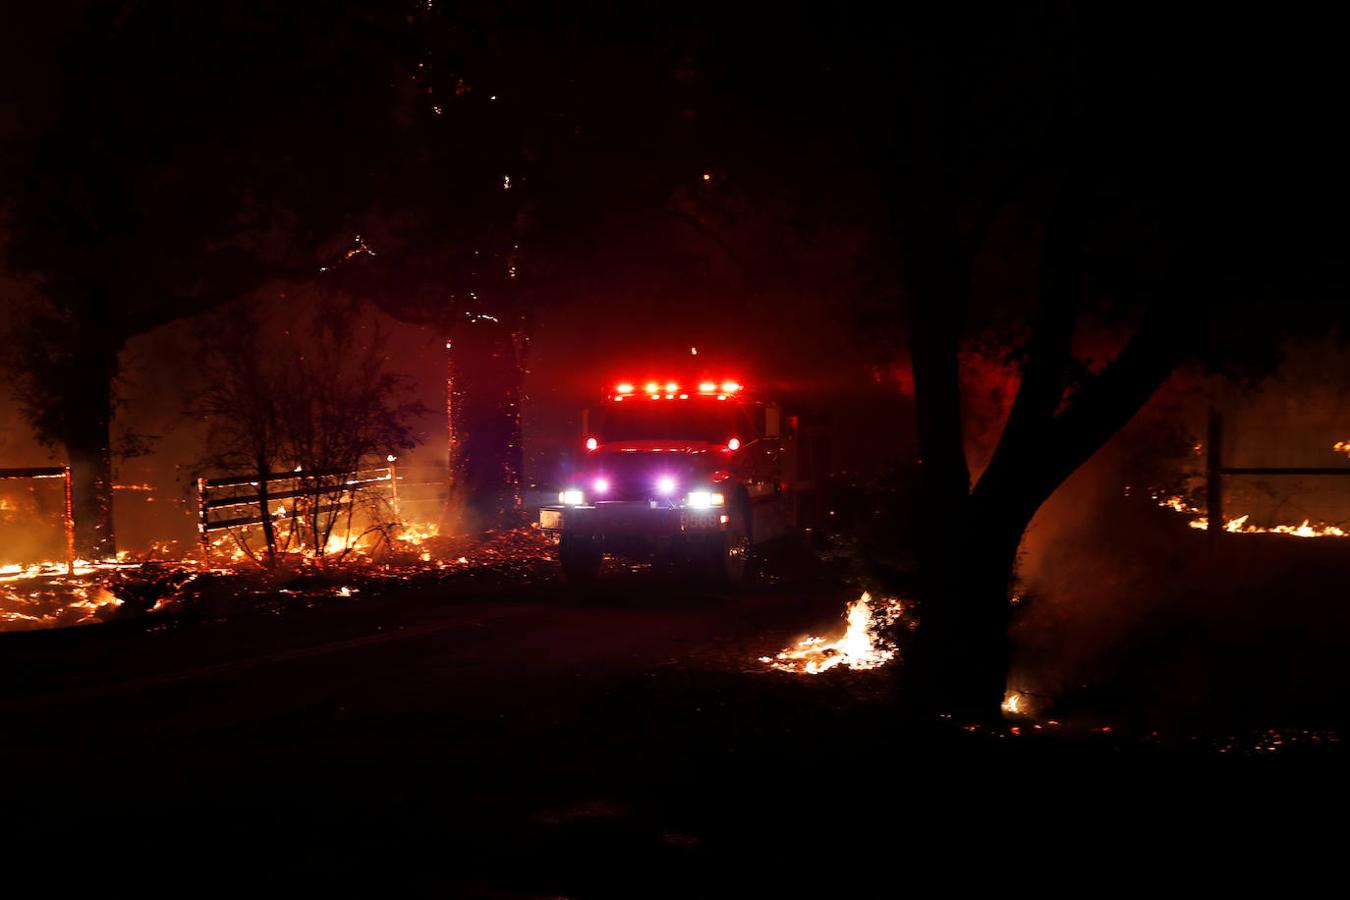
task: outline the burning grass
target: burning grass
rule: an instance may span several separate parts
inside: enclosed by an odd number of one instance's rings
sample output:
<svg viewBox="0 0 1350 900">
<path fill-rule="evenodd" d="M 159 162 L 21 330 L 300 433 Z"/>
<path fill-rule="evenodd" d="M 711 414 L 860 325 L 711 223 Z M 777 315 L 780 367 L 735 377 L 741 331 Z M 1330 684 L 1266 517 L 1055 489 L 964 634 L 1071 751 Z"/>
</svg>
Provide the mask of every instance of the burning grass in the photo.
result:
<svg viewBox="0 0 1350 900">
<path fill-rule="evenodd" d="M 896 656 L 896 647 L 884 632 L 904 614 L 901 601 L 891 598 L 874 599 L 865 591 L 859 599 L 849 604 L 846 611 L 846 627 L 842 635 L 834 639 L 810 635 L 801 639 L 792 647 L 782 650 L 774 657 L 761 657 L 760 661 L 776 670 L 794 674 L 817 675 L 839 666 L 854 670 L 874 669 L 885 665 Z"/>
<path fill-rule="evenodd" d="M 77 573 L 84 569 L 87 574 L 70 576 L 64 574 L 64 565 L 60 569 L 61 574 L 48 574 L 45 566 L 26 567 L 22 576 L 10 577 L 10 571 L 17 567 L 5 566 L 5 578 L 0 583 L 0 631 L 39 629 L 92 623 L 110 618 L 123 604 L 101 581 L 89 579 L 88 567 L 77 568 Z"/>
<path fill-rule="evenodd" d="M 528 580 L 550 576 L 553 559 L 551 542 L 536 529 L 525 528 L 457 536 L 440 535 L 435 525 L 408 526 L 379 553 L 357 549 L 340 557 L 314 557 L 299 553 L 287 555 L 267 570 L 242 555 L 208 566 L 197 560 L 164 560 L 158 547 L 138 560 L 124 553 L 118 560 L 100 563 L 78 562 L 73 575 L 67 574 L 64 562 L 0 566 L 0 631 L 19 631 L 80 625 L 143 615 L 218 618 L 253 611 L 280 612 L 289 607 L 348 601 L 404 588 L 458 579 Z"/>
<path fill-rule="evenodd" d="M 1298 524 L 1287 523 L 1268 526 L 1262 526 L 1250 522 L 1250 513 L 1234 517 L 1224 516 L 1224 532 L 1235 534 L 1275 534 L 1306 538 L 1345 537 L 1350 536 L 1350 532 L 1334 524 L 1322 523 L 1313 524 L 1309 518 Z M 1193 529 L 1208 530 L 1209 522 L 1204 510 L 1180 496 L 1169 496 L 1163 497 L 1155 495 L 1154 499 L 1160 506 L 1191 517 L 1187 524 Z"/>
</svg>

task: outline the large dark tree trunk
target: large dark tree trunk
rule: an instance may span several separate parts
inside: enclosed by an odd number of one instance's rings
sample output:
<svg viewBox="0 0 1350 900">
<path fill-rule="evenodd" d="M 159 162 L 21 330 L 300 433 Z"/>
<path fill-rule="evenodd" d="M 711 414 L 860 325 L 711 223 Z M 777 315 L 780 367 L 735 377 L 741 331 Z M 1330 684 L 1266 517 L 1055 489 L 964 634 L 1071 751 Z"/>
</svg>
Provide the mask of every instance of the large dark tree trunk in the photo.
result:
<svg viewBox="0 0 1350 900">
<path fill-rule="evenodd" d="M 85 559 L 96 560 L 114 557 L 117 551 L 113 515 L 113 483 L 111 433 L 116 357 L 105 357 L 98 358 L 86 357 L 82 362 L 88 375 L 78 396 L 70 398 L 63 439 L 72 471 L 74 512 L 77 555 Z"/>
<path fill-rule="evenodd" d="M 1011 657 L 1008 629 L 1011 609 L 1008 595 L 1025 522 L 997 513 L 976 514 L 970 501 L 958 506 L 970 513 L 957 530 L 944 532 L 944 543 L 930 542 L 921 561 L 920 623 L 902 673 L 904 696 L 909 709 L 923 715 L 950 715 L 961 721 L 993 721 L 1001 714 Z"/>
<path fill-rule="evenodd" d="M 521 486 L 522 455 L 521 406 L 524 343 L 518 328 L 486 317 L 473 317 L 456 327 L 450 337 L 447 397 L 449 440 L 450 515 L 454 527 L 464 530 L 481 530 L 518 524 L 522 509 Z"/>
</svg>

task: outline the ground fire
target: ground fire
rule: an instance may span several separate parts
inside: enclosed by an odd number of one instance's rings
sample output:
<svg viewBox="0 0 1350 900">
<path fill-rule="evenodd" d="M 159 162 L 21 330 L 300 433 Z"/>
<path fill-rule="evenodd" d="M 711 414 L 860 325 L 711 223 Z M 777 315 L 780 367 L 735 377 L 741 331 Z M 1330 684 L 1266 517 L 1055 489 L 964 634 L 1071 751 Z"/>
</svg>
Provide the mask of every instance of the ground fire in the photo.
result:
<svg viewBox="0 0 1350 900">
<path fill-rule="evenodd" d="M 191 557 L 168 558 L 122 552 L 116 560 L 97 562 L 76 560 L 71 573 L 65 564 L 51 561 L 0 565 L 0 633 L 91 624 L 123 616 L 189 614 L 203 604 L 217 611 L 241 611 L 279 603 L 304 605 L 327 598 L 351 599 L 367 592 L 463 577 L 502 578 L 527 581 L 546 575 L 552 564 L 550 542 L 535 528 L 508 529 L 477 536 L 442 536 L 436 523 L 407 523 L 393 540 L 377 544 L 369 534 L 340 555 L 318 557 L 302 548 L 290 553 L 272 570 L 263 569 L 241 549 L 225 547 L 222 537 L 210 563 Z"/>
<path fill-rule="evenodd" d="M 861 597 L 848 605 L 846 614 L 847 626 L 841 637 L 833 639 L 810 635 L 772 657 L 761 657 L 760 661 L 776 670 L 796 674 L 817 675 L 839 666 L 854 670 L 874 669 L 885 665 L 896 656 L 896 646 L 885 634 L 885 630 L 899 620 L 903 613 L 903 605 L 899 600 L 890 598 L 875 600 L 865 591 Z"/>
<path fill-rule="evenodd" d="M 1350 536 L 1350 532 L 1336 525 L 1325 523 L 1313 524 L 1308 518 L 1297 524 L 1286 523 L 1269 526 L 1262 526 L 1249 523 L 1250 513 L 1235 517 L 1224 516 L 1224 532 L 1235 534 L 1278 534 L 1304 538 L 1341 537 Z M 1199 530 L 1209 530 L 1209 520 L 1204 510 L 1180 496 L 1175 495 L 1164 497 L 1154 497 L 1159 506 L 1190 516 L 1189 527 Z"/>
</svg>

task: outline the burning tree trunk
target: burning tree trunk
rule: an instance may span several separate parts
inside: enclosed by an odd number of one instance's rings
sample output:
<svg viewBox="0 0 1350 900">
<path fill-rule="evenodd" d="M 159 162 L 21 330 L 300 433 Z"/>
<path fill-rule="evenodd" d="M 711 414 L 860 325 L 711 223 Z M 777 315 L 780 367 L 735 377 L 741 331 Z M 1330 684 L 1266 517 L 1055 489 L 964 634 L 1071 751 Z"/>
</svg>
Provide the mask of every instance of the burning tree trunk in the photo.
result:
<svg viewBox="0 0 1350 900">
<path fill-rule="evenodd" d="M 475 315 L 454 328 L 448 344 L 447 403 L 450 497 L 448 512 L 462 528 L 473 530 L 513 524 L 520 516 L 522 459 L 521 414 L 525 339 L 522 332 L 486 315 Z"/>
</svg>

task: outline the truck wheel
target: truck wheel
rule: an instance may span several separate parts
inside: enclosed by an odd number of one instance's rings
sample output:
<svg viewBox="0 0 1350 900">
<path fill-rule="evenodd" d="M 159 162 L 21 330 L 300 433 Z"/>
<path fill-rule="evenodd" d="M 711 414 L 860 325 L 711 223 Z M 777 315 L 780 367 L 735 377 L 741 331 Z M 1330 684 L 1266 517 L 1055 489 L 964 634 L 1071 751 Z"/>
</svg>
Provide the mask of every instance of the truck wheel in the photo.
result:
<svg viewBox="0 0 1350 900">
<path fill-rule="evenodd" d="M 729 508 L 729 520 L 723 534 L 723 539 L 718 546 L 718 557 L 714 572 L 724 582 L 733 585 L 739 585 L 745 582 L 749 567 L 751 544 L 749 526 L 748 507 L 742 503 L 738 503 Z"/>
<path fill-rule="evenodd" d="M 603 557 L 601 546 L 594 538 L 564 534 L 559 545 L 559 556 L 565 580 L 570 583 L 581 584 L 593 581 L 598 577 Z"/>
</svg>

